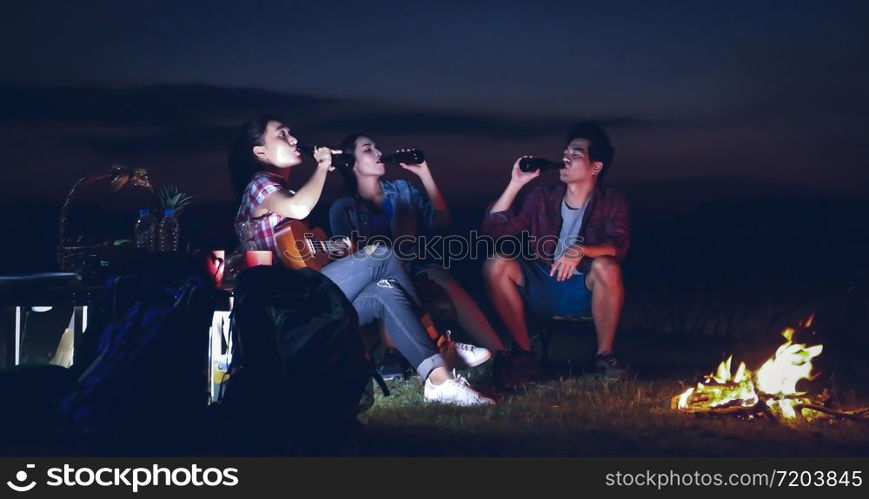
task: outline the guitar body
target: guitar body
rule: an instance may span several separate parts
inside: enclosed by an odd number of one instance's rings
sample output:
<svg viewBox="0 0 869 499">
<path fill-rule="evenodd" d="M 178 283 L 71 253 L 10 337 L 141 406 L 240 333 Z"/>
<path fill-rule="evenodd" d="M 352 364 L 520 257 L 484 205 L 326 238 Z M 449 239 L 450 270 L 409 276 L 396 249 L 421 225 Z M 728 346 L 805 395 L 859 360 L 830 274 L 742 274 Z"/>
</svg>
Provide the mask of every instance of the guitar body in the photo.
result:
<svg viewBox="0 0 869 499">
<path fill-rule="evenodd" d="M 278 255 L 283 265 L 293 269 L 310 268 L 317 271 L 337 257 L 344 256 L 349 253 L 349 248 L 345 245 L 329 241 L 324 231 L 318 228 L 312 229 L 302 221 L 293 219 L 288 219 L 275 227 L 275 241 L 278 251 Z"/>
</svg>

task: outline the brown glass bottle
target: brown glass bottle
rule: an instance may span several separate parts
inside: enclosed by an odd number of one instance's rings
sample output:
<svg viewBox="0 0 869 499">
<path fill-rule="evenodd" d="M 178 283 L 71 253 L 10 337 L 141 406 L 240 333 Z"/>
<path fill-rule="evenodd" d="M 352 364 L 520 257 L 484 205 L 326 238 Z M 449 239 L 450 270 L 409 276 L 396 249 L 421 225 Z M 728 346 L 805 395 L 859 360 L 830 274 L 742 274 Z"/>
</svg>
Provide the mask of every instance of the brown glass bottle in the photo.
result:
<svg viewBox="0 0 869 499">
<path fill-rule="evenodd" d="M 381 161 L 385 163 L 391 162 L 396 163 L 415 164 L 419 164 L 425 161 L 425 156 L 422 150 L 416 149 L 409 149 L 405 150 L 400 150 L 391 155 L 380 157 Z"/>
<path fill-rule="evenodd" d="M 536 170 L 545 171 L 549 169 L 558 169 L 563 167 L 563 162 L 555 162 L 545 158 L 533 157 L 525 157 L 520 159 L 519 165 L 519 169 L 524 172 L 532 172 Z"/>
<path fill-rule="evenodd" d="M 343 152 L 336 154 L 332 154 L 332 165 L 337 168 L 351 168 L 355 162 L 355 159 L 352 155 Z M 313 157 L 314 148 L 310 146 L 301 144 L 297 144 L 297 148 L 300 153 Z"/>
</svg>

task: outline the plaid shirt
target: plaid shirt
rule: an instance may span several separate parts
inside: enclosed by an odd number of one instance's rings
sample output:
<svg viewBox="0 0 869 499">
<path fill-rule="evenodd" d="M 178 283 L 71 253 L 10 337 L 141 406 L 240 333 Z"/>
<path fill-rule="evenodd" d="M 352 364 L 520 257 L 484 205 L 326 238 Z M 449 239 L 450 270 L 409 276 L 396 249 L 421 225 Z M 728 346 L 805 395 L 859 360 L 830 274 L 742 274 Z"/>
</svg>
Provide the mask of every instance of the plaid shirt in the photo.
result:
<svg viewBox="0 0 869 499">
<path fill-rule="evenodd" d="M 274 227 L 286 218 L 271 211 L 256 219 L 253 215 L 255 211 L 264 201 L 267 196 L 273 192 L 283 190 L 292 195 L 296 193 L 287 188 L 281 176 L 268 172 L 258 172 L 253 177 L 245 189 L 235 221 L 236 232 L 243 249 L 254 250 L 277 250 L 274 238 Z"/>
<path fill-rule="evenodd" d="M 504 236 L 515 235 L 527 230 L 537 243 L 532 248 L 538 260 L 547 265 L 552 265 L 562 223 L 561 204 L 566 192 L 566 184 L 560 183 L 551 187 L 538 187 L 525 196 L 518 211 L 512 210 L 490 213 L 492 203 L 488 208 L 482 224 L 482 233 L 496 238 Z M 620 262 L 624 260 L 629 246 L 630 234 L 629 209 L 624 195 L 617 191 L 598 186 L 592 193 L 581 226 L 579 236 L 584 244 L 593 245 L 612 244 L 616 251 L 615 259 Z M 583 258 L 580 262 L 578 269 L 580 273 L 588 274 L 593 258 Z"/>
</svg>

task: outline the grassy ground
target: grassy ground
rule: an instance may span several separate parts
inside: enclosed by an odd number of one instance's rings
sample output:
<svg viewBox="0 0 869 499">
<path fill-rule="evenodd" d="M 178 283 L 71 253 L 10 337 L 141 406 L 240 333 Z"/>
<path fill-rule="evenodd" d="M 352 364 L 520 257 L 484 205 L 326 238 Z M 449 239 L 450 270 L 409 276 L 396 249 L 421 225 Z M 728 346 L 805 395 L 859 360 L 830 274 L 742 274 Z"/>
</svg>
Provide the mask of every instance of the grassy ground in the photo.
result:
<svg viewBox="0 0 869 499">
<path fill-rule="evenodd" d="M 497 407 L 464 409 L 423 403 L 418 379 L 392 383 L 393 396 L 386 398 L 378 396 L 375 405 L 361 418 L 367 429 L 363 453 L 367 455 L 469 456 L 869 456 L 869 424 L 860 422 L 806 423 L 774 425 L 762 420 L 745 421 L 734 418 L 716 418 L 675 413 L 669 409 L 670 397 L 682 390 L 676 379 L 612 382 L 586 377 L 524 386 L 516 395 L 500 394 Z"/>
<path fill-rule="evenodd" d="M 648 343 L 636 341 L 626 349 L 635 367 L 633 379 L 619 383 L 584 375 L 564 376 L 542 384 L 529 384 L 514 392 L 498 392 L 489 385 L 486 369 L 471 373 L 472 383 L 497 399 L 499 405 L 489 408 L 459 408 L 423 403 L 419 378 L 389 383 L 394 395 L 385 397 L 378 393 L 375 405 L 360 417 L 366 428 L 362 451 L 364 455 L 399 456 L 869 456 L 869 422 L 839 421 L 774 425 L 763 419 L 743 420 L 732 417 L 698 416 L 674 412 L 669 406 L 672 397 L 693 384 L 697 377 L 712 370 L 721 358 L 706 340 L 694 347 L 680 342 L 680 349 L 656 341 L 658 354 L 651 355 Z M 865 391 L 867 380 L 852 378 L 837 387 L 837 397 L 844 408 L 869 406 L 869 397 Z M 681 366 L 674 370 L 675 359 L 690 360 L 706 368 Z"/>
</svg>

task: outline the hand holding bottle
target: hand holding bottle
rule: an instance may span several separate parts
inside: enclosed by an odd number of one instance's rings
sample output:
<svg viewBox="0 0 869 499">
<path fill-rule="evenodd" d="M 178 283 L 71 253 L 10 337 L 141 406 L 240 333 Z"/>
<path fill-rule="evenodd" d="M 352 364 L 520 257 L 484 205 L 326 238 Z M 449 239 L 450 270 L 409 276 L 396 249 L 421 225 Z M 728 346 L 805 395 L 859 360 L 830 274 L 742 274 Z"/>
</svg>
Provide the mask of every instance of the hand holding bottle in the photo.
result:
<svg viewBox="0 0 869 499">
<path fill-rule="evenodd" d="M 530 156 L 526 157 L 520 158 L 519 167 L 523 172 L 529 172 L 537 170 L 544 171 L 551 169 L 557 169 L 564 168 L 564 162 L 555 162 L 545 158 Z"/>
<path fill-rule="evenodd" d="M 524 158 L 530 158 L 533 156 L 523 156 L 518 158 L 514 164 L 511 174 L 511 179 L 510 183 L 520 187 L 525 185 L 540 175 L 541 171 L 540 169 L 534 170 L 530 172 L 523 171 L 519 166 Z"/>
<path fill-rule="evenodd" d="M 323 167 L 328 169 L 328 171 L 333 171 L 335 167 L 332 162 L 332 156 L 340 154 L 341 150 L 334 150 L 327 147 L 314 147 L 313 156 L 319 167 Z"/>
</svg>

